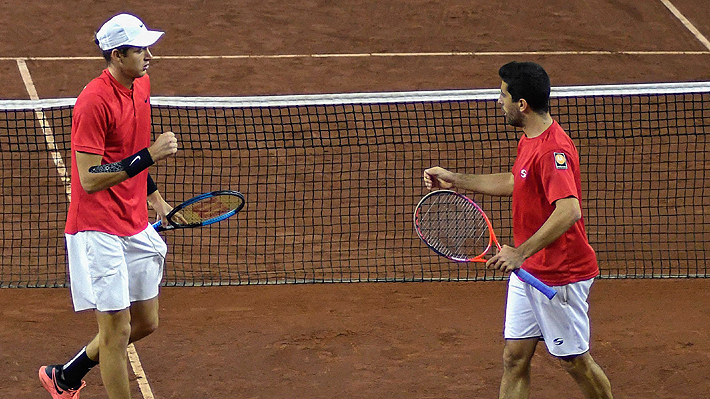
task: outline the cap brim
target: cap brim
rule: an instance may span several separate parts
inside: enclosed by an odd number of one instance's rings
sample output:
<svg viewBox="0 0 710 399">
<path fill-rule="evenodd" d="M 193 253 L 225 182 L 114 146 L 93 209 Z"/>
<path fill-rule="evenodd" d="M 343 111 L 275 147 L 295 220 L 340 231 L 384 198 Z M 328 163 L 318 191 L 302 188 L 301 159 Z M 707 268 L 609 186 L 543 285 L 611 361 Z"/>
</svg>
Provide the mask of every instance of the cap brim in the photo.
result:
<svg viewBox="0 0 710 399">
<path fill-rule="evenodd" d="M 148 47 L 152 45 L 158 41 L 162 36 L 165 33 L 161 31 L 146 31 L 141 34 L 130 41 L 122 45 L 124 46 L 143 47 Z"/>
</svg>

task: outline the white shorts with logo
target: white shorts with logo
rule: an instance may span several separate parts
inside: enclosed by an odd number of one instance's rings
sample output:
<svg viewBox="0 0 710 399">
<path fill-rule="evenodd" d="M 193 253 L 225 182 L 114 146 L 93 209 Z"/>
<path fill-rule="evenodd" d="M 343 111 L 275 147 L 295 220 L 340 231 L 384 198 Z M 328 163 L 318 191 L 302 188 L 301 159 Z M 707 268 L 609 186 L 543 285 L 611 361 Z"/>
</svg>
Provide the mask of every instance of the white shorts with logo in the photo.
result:
<svg viewBox="0 0 710 399">
<path fill-rule="evenodd" d="M 557 295 L 551 300 L 534 288 L 521 280 L 512 272 L 508 286 L 504 335 L 505 339 L 543 338 L 550 354 L 559 357 L 581 355 L 589 350 L 590 330 L 590 323 L 587 311 L 589 306 L 587 302 L 589 291 L 594 279 L 582 281 L 562 286 L 551 287 L 557 291 Z"/>
<path fill-rule="evenodd" d="M 94 309 L 101 311 L 116 311 L 128 308 L 131 302 L 147 300 L 157 296 L 162 278 L 164 261 L 167 251 L 166 244 L 152 226 L 148 225 L 146 229 L 136 235 L 125 237 L 94 231 L 85 231 L 74 234 L 65 234 L 72 295 L 75 311 Z"/>
</svg>

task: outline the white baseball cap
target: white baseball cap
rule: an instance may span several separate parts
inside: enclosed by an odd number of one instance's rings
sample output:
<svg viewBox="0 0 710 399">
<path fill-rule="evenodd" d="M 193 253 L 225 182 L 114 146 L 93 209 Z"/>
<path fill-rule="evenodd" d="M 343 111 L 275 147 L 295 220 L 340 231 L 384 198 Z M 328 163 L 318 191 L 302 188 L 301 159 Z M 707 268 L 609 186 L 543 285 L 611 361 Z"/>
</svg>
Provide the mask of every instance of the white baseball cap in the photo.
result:
<svg viewBox="0 0 710 399">
<path fill-rule="evenodd" d="M 120 14 L 115 16 L 105 23 L 96 34 L 96 40 L 100 49 L 103 51 L 111 50 L 122 46 L 143 47 L 147 47 L 152 45 L 165 33 L 160 31 L 154 31 L 148 30 L 141 20 L 134 16 L 129 14 Z"/>
</svg>

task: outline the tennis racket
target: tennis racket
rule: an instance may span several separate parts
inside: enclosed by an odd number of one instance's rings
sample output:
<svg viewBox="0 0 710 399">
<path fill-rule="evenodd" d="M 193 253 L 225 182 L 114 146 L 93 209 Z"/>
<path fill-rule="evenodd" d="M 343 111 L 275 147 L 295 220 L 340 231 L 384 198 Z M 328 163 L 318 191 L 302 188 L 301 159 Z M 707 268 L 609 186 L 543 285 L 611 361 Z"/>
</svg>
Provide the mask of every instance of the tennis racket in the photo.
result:
<svg viewBox="0 0 710 399">
<path fill-rule="evenodd" d="M 437 190 L 429 193 L 422 198 L 416 207 L 414 215 L 414 221 L 416 232 L 426 245 L 439 255 L 458 262 L 486 262 L 485 257 L 493 246 L 500 250 L 501 248 L 488 217 L 474 201 L 463 195 L 450 190 Z M 557 292 L 524 270 L 519 268 L 514 271 L 518 277 L 538 290 L 552 300 Z"/>
<path fill-rule="evenodd" d="M 182 203 L 170 211 L 166 217 L 168 222 L 167 226 L 162 225 L 160 220 L 152 225 L 157 231 L 161 231 L 185 228 L 191 228 L 209 225 L 226 219 L 234 215 L 244 207 L 245 203 L 244 196 L 239 192 L 228 190 L 220 190 L 199 195 L 188 200 Z"/>
</svg>

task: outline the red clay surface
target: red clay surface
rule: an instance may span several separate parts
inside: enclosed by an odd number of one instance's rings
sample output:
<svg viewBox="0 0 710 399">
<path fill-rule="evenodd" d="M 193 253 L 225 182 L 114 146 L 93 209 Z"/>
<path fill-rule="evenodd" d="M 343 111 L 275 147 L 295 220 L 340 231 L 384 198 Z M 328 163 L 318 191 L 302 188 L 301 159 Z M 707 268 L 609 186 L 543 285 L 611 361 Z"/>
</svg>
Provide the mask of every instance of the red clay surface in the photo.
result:
<svg viewBox="0 0 710 399">
<path fill-rule="evenodd" d="M 164 288 L 162 293 L 160 329 L 136 346 L 156 398 L 496 398 L 501 371 L 502 332 L 505 286 L 502 282 L 476 283 L 379 283 L 203 288 Z M 593 334 L 592 353 L 611 379 L 616 398 L 704 398 L 710 390 L 707 369 L 710 359 L 710 337 L 706 305 L 710 299 L 707 280 L 600 280 L 593 287 L 590 302 Z M 4 365 L 0 389 L 14 399 L 44 398 L 35 376 L 36 369 L 42 362 L 65 360 L 93 330 L 93 314 L 73 314 L 67 289 L 8 289 L 0 291 L 2 321 L 0 363 Z M 533 396 L 537 398 L 582 398 L 572 381 L 540 344 L 533 362 Z M 81 395 L 83 399 L 105 398 L 98 371 L 88 376 L 88 386 Z M 134 397 L 141 397 L 134 382 Z"/>
<path fill-rule="evenodd" d="M 154 48 L 155 55 L 246 55 L 476 51 L 691 51 L 700 53 L 673 55 L 522 55 L 185 60 L 157 59 L 150 70 L 155 95 L 241 95 L 477 88 L 497 87 L 496 69 L 512 59 L 541 62 L 557 85 L 710 80 L 709 52 L 659 1 L 571 2 L 533 0 L 523 6 L 506 3 L 466 4 L 456 1 L 308 1 L 291 4 L 278 1 L 186 1 L 122 2 L 123 7 L 85 0 L 70 3 L 8 1 L 0 4 L 0 54 L 1 98 L 28 99 L 13 58 L 97 56 L 90 37 L 103 21 L 118 11 L 136 12 L 149 27 L 167 31 L 165 38 Z M 501 370 L 502 328 L 505 285 L 499 282 L 482 283 L 394 283 L 163 289 L 161 329 L 136 346 L 156 398 L 496 398 Z M 596 283 L 591 294 L 592 353 L 609 375 L 617 398 L 708 398 L 710 354 L 709 282 L 702 280 L 603 280 Z M 0 336 L 1 392 L 7 397 L 22 399 L 47 397 L 35 377 L 40 364 L 67 360 L 96 331 L 92 314 L 72 312 L 68 290 L 0 289 Z M 104 67 L 101 60 L 28 60 L 28 65 L 40 98 L 72 97 Z M 533 363 L 533 397 L 580 398 L 575 386 L 541 345 Z M 705 36 L 710 36 L 710 12 L 702 0 L 681 0 L 673 2 Z M 91 372 L 82 399 L 105 398 L 98 371 Z M 140 397 L 137 384 L 133 383 L 134 397 Z"/>
</svg>

